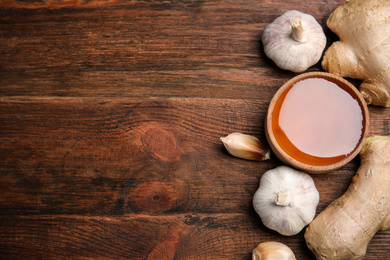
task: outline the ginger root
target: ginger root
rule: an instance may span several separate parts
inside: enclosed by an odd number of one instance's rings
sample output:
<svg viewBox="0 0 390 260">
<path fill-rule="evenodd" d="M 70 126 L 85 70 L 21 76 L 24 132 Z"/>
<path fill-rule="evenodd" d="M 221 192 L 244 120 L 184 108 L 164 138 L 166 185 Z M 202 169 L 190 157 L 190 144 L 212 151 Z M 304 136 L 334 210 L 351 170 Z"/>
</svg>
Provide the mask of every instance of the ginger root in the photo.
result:
<svg viewBox="0 0 390 260">
<path fill-rule="evenodd" d="M 362 80 L 364 82 L 360 86 L 360 91 L 368 104 L 390 107 L 390 1 L 386 0 L 350 0 L 338 7 L 330 16 L 327 21 L 327 27 L 339 36 L 340 40 L 332 44 L 325 53 L 322 62 L 322 66 L 325 71 L 344 77 L 348 77 Z"/>
<path fill-rule="evenodd" d="M 306 243 L 309 248 L 315 255 L 317 259 L 330 259 L 334 260 L 341 259 L 362 259 L 365 255 L 368 244 L 377 231 L 386 229 L 390 227 L 390 136 L 377 136 L 373 137 L 369 137 L 360 153 L 361 164 L 351 184 L 345 194 L 333 202 L 311 222 L 306 230 L 305 235 Z"/>
</svg>

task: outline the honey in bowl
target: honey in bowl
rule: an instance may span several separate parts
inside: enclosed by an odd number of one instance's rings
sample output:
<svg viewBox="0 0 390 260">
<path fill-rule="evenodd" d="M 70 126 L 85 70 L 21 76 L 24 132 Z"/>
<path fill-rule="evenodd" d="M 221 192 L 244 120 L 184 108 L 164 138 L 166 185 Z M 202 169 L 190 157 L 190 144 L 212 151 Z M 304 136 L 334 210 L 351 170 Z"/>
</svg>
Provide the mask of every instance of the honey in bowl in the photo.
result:
<svg viewBox="0 0 390 260">
<path fill-rule="evenodd" d="M 270 110 L 267 117 L 267 137 L 276 155 L 285 162 L 309 172 L 324 172 L 333 168 L 328 166 L 334 164 L 337 169 L 354 157 L 360 149 L 368 126 L 368 115 L 367 108 L 359 92 L 349 83 L 342 79 L 328 73 L 305 73 L 288 82 L 278 91 L 270 105 Z"/>
</svg>

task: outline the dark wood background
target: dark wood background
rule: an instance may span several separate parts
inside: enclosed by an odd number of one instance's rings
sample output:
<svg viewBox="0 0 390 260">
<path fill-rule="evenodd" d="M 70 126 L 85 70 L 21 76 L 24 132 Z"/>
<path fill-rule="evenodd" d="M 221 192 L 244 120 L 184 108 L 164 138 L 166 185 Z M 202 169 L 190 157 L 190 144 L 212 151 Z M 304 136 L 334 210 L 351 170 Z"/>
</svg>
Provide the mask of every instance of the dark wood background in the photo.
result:
<svg viewBox="0 0 390 260">
<path fill-rule="evenodd" d="M 281 164 L 275 157 L 266 162 L 253 162 L 234 158 L 225 151 L 219 137 L 234 132 L 250 133 L 264 141 L 264 119 L 269 102 L 279 86 L 296 74 L 278 69 L 264 54 L 260 38 L 265 26 L 287 10 L 296 9 L 313 15 L 323 27 L 330 43 L 338 38 L 326 28 L 326 18 L 343 0 L 279 0 L 198 1 L 194 0 L 146 1 L 42 0 L 0 0 L 0 259 L 250 259 L 252 250 L 260 243 L 266 241 L 280 241 L 292 248 L 298 259 L 315 259 L 306 246 L 302 232 L 296 236 L 285 237 L 264 227 L 252 206 L 252 197 L 264 172 Z M 359 157 L 333 173 L 313 176 L 321 197 L 317 214 L 346 190 L 359 165 Z M 390 230 L 378 232 L 369 245 L 366 259 L 390 259 Z M 390 135 L 390 109 L 370 107 L 370 134 Z M 308 71 L 322 71 L 318 63 Z"/>
</svg>

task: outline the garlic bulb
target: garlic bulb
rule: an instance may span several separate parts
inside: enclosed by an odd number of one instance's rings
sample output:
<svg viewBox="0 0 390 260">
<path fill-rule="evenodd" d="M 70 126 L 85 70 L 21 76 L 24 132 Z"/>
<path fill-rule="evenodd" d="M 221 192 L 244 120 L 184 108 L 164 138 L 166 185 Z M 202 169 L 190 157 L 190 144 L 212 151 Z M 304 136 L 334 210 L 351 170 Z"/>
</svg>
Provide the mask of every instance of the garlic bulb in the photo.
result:
<svg viewBox="0 0 390 260">
<path fill-rule="evenodd" d="M 284 244 L 279 242 L 275 242 L 271 241 L 272 242 L 264 242 L 260 244 L 253 250 L 252 255 L 252 260 L 296 260 L 295 256 L 293 252 L 288 246 Z"/>
<path fill-rule="evenodd" d="M 261 161 L 266 160 L 270 158 L 270 149 L 259 141 L 257 138 L 250 135 L 239 133 L 232 133 L 227 136 L 220 138 L 228 152 L 232 155 L 239 158 L 250 160 L 254 160 Z"/>
<path fill-rule="evenodd" d="M 262 41 L 265 53 L 268 57 L 274 61 L 277 66 L 283 69 L 298 73 L 306 70 L 319 61 L 326 46 L 326 37 L 321 27 L 313 16 L 294 10 L 290 10 L 274 20 L 273 22 L 266 27 L 262 35 Z"/>
<path fill-rule="evenodd" d="M 260 180 L 260 185 L 253 198 L 253 205 L 255 210 L 260 217 L 264 225 L 269 228 L 278 232 L 283 235 L 289 236 L 297 234 L 307 225 L 312 221 L 315 215 L 317 206 L 319 202 L 319 194 L 316 188 L 313 180 L 310 175 L 296 170 L 286 166 L 280 166 L 264 173 Z"/>
</svg>

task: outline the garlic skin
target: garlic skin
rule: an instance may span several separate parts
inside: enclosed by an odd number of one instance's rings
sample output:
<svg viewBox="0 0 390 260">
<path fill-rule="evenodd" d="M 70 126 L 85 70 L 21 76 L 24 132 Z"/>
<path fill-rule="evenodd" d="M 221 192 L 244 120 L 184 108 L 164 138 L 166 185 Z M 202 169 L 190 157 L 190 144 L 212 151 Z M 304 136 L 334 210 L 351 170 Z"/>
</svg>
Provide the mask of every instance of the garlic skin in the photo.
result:
<svg viewBox="0 0 390 260">
<path fill-rule="evenodd" d="M 297 73 L 303 72 L 319 61 L 326 46 L 326 37 L 322 28 L 313 16 L 294 10 L 290 10 L 274 20 L 273 22 L 266 27 L 262 35 L 262 41 L 265 53 L 279 68 Z"/>
<path fill-rule="evenodd" d="M 245 134 L 239 133 L 232 133 L 225 137 L 221 137 L 220 139 L 223 143 L 227 151 L 232 155 L 239 158 L 243 159 L 261 161 L 265 160 L 270 159 L 270 148 L 261 143 L 260 140 L 253 136 Z"/>
<path fill-rule="evenodd" d="M 295 256 L 293 252 L 287 245 L 283 244 L 284 243 L 269 241 L 271 242 L 264 242 L 260 244 L 253 250 L 252 255 L 252 260 L 296 260 Z"/>
<path fill-rule="evenodd" d="M 255 210 L 260 217 L 264 225 L 270 229 L 274 230 L 285 236 L 290 236 L 298 234 L 301 230 L 313 220 L 315 215 L 317 206 L 319 202 L 319 195 L 312 177 L 306 173 L 294 169 L 286 166 L 280 166 L 264 173 L 260 180 L 260 184 L 258 189 L 255 193 L 253 199 L 253 206 Z"/>
</svg>

